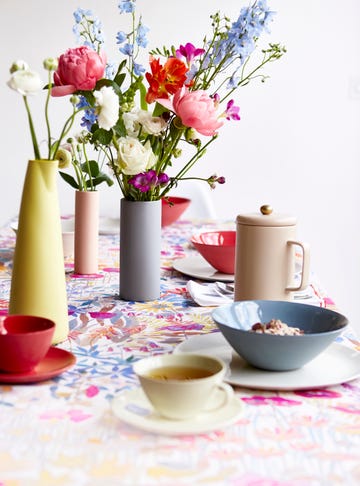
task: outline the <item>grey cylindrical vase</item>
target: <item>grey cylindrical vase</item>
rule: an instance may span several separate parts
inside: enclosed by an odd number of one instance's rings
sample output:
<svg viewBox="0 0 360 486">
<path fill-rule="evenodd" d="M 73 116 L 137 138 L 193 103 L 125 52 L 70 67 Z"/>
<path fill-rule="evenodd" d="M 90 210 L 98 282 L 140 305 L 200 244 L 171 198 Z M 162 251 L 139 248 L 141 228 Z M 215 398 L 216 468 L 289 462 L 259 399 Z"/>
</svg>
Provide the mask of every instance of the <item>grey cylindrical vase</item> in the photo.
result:
<svg viewBox="0 0 360 486">
<path fill-rule="evenodd" d="M 161 200 L 155 201 L 130 201 L 122 198 L 121 202 L 120 225 L 120 298 L 129 301 L 149 301 L 158 299 L 160 296 L 160 263 L 161 241 Z"/>
</svg>

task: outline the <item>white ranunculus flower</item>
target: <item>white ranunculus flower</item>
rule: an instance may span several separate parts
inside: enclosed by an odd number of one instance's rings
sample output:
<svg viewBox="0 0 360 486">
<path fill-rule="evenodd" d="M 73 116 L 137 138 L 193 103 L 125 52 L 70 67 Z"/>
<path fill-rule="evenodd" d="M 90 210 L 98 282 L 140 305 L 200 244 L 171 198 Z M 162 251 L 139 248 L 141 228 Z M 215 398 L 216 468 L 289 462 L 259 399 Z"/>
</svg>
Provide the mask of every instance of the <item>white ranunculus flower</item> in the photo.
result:
<svg viewBox="0 0 360 486">
<path fill-rule="evenodd" d="M 130 137 L 137 137 L 138 134 L 140 129 L 140 126 L 138 122 L 138 110 L 132 110 L 134 111 L 127 112 L 123 114 L 123 120 L 127 135 Z"/>
<path fill-rule="evenodd" d="M 118 141 L 118 158 L 117 160 L 119 167 L 124 174 L 129 175 L 135 175 L 151 168 L 156 163 L 156 158 L 153 152 L 149 140 L 144 146 L 138 139 L 131 137 L 121 137 Z"/>
<path fill-rule="evenodd" d="M 35 72 L 31 70 L 20 70 L 13 72 L 10 79 L 7 83 L 9 87 L 24 96 L 34 94 L 42 89 L 42 82 L 40 76 Z"/>
<path fill-rule="evenodd" d="M 54 158 L 56 160 L 58 160 L 59 168 L 62 169 L 66 168 L 70 166 L 72 160 L 72 156 L 70 151 L 63 147 L 60 147 L 57 151 Z"/>
<path fill-rule="evenodd" d="M 98 117 L 98 121 L 99 127 L 108 130 L 112 128 L 116 123 L 118 119 L 119 111 L 119 101 L 118 97 L 112 87 L 104 86 L 98 91 L 94 91 L 94 95 L 96 102 L 96 113 Z"/>
<path fill-rule="evenodd" d="M 138 121 L 142 126 L 144 131 L 148 134 L 154 135 L 158 135 L 166 128 L 167 124 L 163 118 L 159 117 L 154 117 L 148 112 L 144 110 L 139 110 L 138 117 Z"/>
<path fill-rule="evenodd" d="M 158 135 L 165 129 L 167 125 L 166 121 L 159 117 L 153 117 L 150 113 L 145 110 L 135 109 L 123 115 L 123 119 L 124 123 L 128 136 L 136 137 L 139 133 L 140 129 L 147 134 L 154 135 Z"/>
</svg>

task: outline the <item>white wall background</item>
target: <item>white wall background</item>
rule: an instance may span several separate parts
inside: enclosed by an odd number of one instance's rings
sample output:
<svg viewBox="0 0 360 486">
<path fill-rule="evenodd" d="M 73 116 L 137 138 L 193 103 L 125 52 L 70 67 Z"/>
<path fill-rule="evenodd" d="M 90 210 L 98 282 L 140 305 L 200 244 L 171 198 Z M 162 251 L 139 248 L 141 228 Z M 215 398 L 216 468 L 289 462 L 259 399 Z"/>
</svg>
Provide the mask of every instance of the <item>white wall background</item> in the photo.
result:
<svg viewBox="0 0 360 486">
<path fill-rule="evenodd" d="M 285 57 L 272 65 L 268 72 L 272 77 L 264 84 L 255 83 L 242 89 L 236 97 L 241 107 L 242 121 L 228 125 L 192 173 L 207 176 L 215 172 L 226 177 L 227 183 L 211 193 L 219 218 L 235 220 L 237 213 L 257 210 L 262 203 L 271 203 L 276 211 L 290 213 L 298 217 L 298 237 L 310 243 L 312 251 L 312 266 L 342 311 L 349 316 L 353 325 L 360 329 L 358 313 L 360 256 L 359 175 L 360 143 L 360 2 L 356 0 L 268 0 L 277 14 L 267 41 L 284 43 L 289 51 Z M 126 28 L 125 17 L 118 14 L 117 0 L 67 0 L 63 2 L 50 2 L 46 0 L 0 0 L 0 58 L 1 156 L 0 225 L 17 213 L 27 160 L 33 156 L 22 98 L 7 87 L 8 69 L 15 59 L 24 59 L 36 70 L 43 73 L 42 60 L 49 56 L 57 56 L 69 47 L 76 46 L 72 32 L 73 12 L 77 7 L 90 8 L 102 19 L 107 39 L 106 50 L 110 59 L 116 59 L 117 53 L 114 38 L 117 31 Z M 231 0 L 218 1 L 200 0 L 137 0 L 138 10 L 142 12 L 144 24 L 151 28 L 149 38 L 151 47 L 189 42 L 200 44 L 204 35 L 210 32 L 210 14 L 219 9 L 234 17 L 247 1 Z M 120 193 L 116 187 L 102 194 L 103 210 L 117 215 Z M 73 192 L 59 179 L 60 200 L 63 212 L 71 212 L 73 207 Z M 57 99 L 52 103 L 52 124 L 61 127 L 68 101 Z M 43 106 L 42 101 L 40 97 L 31 100 L 39 132 Z"/>
</svg>

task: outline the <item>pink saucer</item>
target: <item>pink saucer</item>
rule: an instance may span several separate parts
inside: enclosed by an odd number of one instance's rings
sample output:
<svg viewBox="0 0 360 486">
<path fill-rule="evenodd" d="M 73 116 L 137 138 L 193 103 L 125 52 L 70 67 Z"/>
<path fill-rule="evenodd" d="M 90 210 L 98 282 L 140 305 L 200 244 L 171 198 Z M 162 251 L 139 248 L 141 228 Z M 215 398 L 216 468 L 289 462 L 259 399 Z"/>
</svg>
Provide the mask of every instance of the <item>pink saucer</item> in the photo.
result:
<svg viewBox="0 0 360 486">
<path fill-rule="evenodd" d="M 43 381 L 58 375 L 65 371 L 76 363 L 76 357 L 71 353 L 60 348 L 51 347 L 46 355 L 34 369 L 30 371 L 21 373 L 13 373 L 5 372 L 0 370 L 0 383 L 29 383 Z"/>
</svg>

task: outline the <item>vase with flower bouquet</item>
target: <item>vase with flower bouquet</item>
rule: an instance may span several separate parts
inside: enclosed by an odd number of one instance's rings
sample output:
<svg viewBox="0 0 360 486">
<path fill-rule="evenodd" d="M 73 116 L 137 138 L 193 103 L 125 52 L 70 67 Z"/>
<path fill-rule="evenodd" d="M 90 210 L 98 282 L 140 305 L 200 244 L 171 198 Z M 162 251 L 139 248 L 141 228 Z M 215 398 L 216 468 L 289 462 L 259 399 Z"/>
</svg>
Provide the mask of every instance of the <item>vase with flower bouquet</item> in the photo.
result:
<svg viewBox="0 0 360 486">
<path fill-rule="evenodd" d="M 160 296 L 160 257 L 161 199 L 166 197 L 171 189 L 187 178 L 201 179 L 212 188 L 226 180 L 223 176 L 211 175 L 205 178 L 193 177 L 188 173 L 216 139 L 226 122 L 240 120 L 239 109 L 233 97 L 236 91 L 256 78 L 266 80 L 263 69 L 267 64 L 281 58 L 286 49 L 278 44 L 270 44 L 260 52 L 260 58 L 253 63 L 259 39 L 269 27 L 274 15 L 264 0 L 255 0 L 251 6 L 242 8 L 235 22 L 218 12 L 211 16 L 211 29 L 198 48 L 191 41 L 175 47 L 150 50 L 148 67 L 138 63 L 139 52 L 147 46 L 147 34 L 149 30 L 143 23 L 141 16 L 136 16 L 136 0 L 122 0 L 118 3 L 119 13 L 129 16 L 129 32 L 119 31 L 116 38 L 122 58 L 112 72 L 108 70 L 107 79 L 100 82 L 112 88 L 118 97 L 118 120 L 109 130 L 100 127 L 92 96 L 86 93 L 81 96 L 82 107 L 87 105 L 84 122 L 91 135 L 90 142 L 96 150 L 104 156 L 122 193 L 120 224 L 120 297 L 127 300 L 154 300 Z M 102 26 L 99 20 L 94 18 L 91 11 L 79 9 L 74 13 L 76 23 L 74 29 L 80 42 L 98 51 L 103 42 Z M 192 148 L 192 155 L 181 164 L 181 148 L 184 144 Z"/>
<path fill-rule="evenodd" d="M 38 73 L 32 71 L 24 61 L 16 61 L 10 68 L 11 77 L 8 82 L 9 87 L 22 95 L 27 113 L 34 153 L 34 159 L 28 162 L 22 194 L 12 271 L 9 310 L 9 314 L 23 314 L 47 317 L 55 322 L 54 344 L 63 341 L 68 336 L 68 318 L 67 299 L 62 242 L 61 225 L 57 187 L 58 167 L 67 164 L 72 156 L 62 145 L 73 125 L 77 114 L 84 109 L 78 106 L 79 97 L 72 94 L 79 90 L 94 91 L 96 81 L 102 77 L 105 67 L 103 59 L 87 47 L 79 49 L 84 75 L 77 86 L 60 86 L 58 79 L 58 59 L 48 58 L 43 62 L 48 74 L 48 83 L 45 87 L 45 119 L 47 132 L 46 157 L 42 158 L 28 97 L 42 90 L 43 84 Z M 49 114 L 50 97 L 57 94 L 55 85 L 64 94 L 69 94 L 72 108 L 71 114 L 67 117 L 59 136 L 53 138 Z"/>
</svg>

